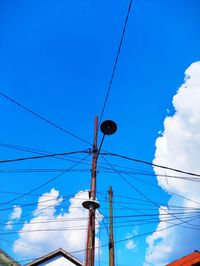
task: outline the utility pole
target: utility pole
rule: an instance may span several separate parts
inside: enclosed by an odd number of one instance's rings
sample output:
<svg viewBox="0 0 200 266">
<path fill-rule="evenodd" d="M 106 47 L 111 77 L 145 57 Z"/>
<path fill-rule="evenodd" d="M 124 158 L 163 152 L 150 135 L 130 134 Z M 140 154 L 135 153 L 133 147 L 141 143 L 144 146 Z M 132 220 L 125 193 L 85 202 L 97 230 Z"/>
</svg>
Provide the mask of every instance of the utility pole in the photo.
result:
<svg viewBox="0 0 200 266">
<path fill-rule="evenodd" d="M 98 117 L 95 117 L 94 126 L 94 139 L 92 152 L 92 156 L 91 183 L 91 189 L 89 195 L 89 200 L 83 202 L 83 207 L 89 210 L 89 220 L 88 225 L 87 240 L 86 255 L 86 259 L 85 266 L 94 266 L 95 243 L 95 213 L 96 209 L 100 206 L 98 202 L 96 200 L 96 180 L 97 164 L 98 152 L 97 143 L 98 123 Z"/>
<path fill-rule="evenodd" d="M 112 186 L 110 186 L 109 189 L 108 193 L 109 195 L 109 226 L 110 230 L 109 239 L 109 266 L 113 266 L 115 265 L 114 254 L 114 244 L 113 227 L 113 193 Z"/>
<path fill-rule="evenodd" d="M 97 210 L 100 206 L 99 202 L 96 199 L 96 183 L 97 165 L 97 161 L 103 142 L 105 135 L 111 135 L 115 133 L 117 129 L 117 127 L 116 123 L 110 120 L 108 120 L 104 121 L 101 125 L 101 130 L 103 134 L 103 137 L 99 149 L 97 145 L 98 133 L 98 117 L 95 117 L 94 124 L 94 138 L 92 152 L 92 159 L 91 180 L 91 186 L 89 194 L 89 200 L 87 200 L 82 203 L 83 207 L 89 210 L 89 218 L 88 225 L 86 251 L 85 262 L 85 266 L 94 266 L 95 258 L 95 216 L 96 208 Z"/>
</svg>

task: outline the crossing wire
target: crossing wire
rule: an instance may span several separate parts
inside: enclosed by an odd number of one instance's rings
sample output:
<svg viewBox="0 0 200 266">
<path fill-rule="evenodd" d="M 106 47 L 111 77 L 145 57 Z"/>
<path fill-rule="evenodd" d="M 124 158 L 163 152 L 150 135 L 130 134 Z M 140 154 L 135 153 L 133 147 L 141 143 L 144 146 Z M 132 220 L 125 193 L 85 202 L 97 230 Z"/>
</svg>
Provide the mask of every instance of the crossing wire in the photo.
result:
<svg viewBox="0 0 200 266">
<path fill-rule="evenodd" d="M 39 114 L 31 110 L 30 108 L 26 107 L 20 103 L 6 95 L 6 94 L 0 91 L 0 95 L 8 100 L 21 108 L 26 111 L 30 113 L 36 117 L 42 120 L 58 129 L 79 140 L 90 145 L 91 147 L 91 143 L 84 139 L 74 134 L 60 126 L 46 118 Z"/>
<path fill-rule="evenodd" d="M 101 113 L 99 123 L 100 126 L 102 119 L 105 109 L 108 99 L 109 95 L 112 85 L 114 77 L 116 70 L 117 65 L 123 42 L 125 34 L 128 21 L 132 5 L 132 0 L 129 3 L 128 9 L 124 24 L 121 37 L 118 48 L 117 53 L 114 64 L 111 76 L 107 90 L 106 96 L 104 102 Z"/>
<path fill-rule="evenodd" d="M 200 174 L 190 172 L 181 170 L 182 169 L 178 169 L 162 165 L 153 163 L 143 160 L 135 158 L 132 158 L 127 156 L 114 153 L 108 152 L 104 152 L 100 154 L 103 155 L 108 155 L 112 156 L 117 157 L 131 161 L 134 161 L 135 162 L 144 164 L 156 167 L 168 170 L 170 170 L 184 174 L 187 174 L 188 175 L 200 177 Z"/>
<path fill-rule="evenodd" d="M 30 230 L 12 231 L 8 232 L 0 233 L 0 236 L 5 235 L 11 235 L 19 233 L 22 234 L 30 234 L 38 232 L 56 232 L 73 231 L 85 231 L 87 230 L 87 226 L 79 226 L 75 227 L 75 226 L 73 227 L 68 227 L 56 228 L 52 228 L 34 229 Z M 189 220 L 183 220 L 183 224 L 186 223 L 189 223 L 189 221 L 193 221 L 199 219 L 199 216 L 196 216 L 194 217 L 188 221 Z M 129 225 L 115 226 L 117 228 L 123 228 L 132 227 L 136 225 L 134 224 L 127 224 Z M 195 230 L 198 231 L 200 230 L 200 228 L 190 227 L 186 227 L 183 225 L 182 226 L 182 227 Z M 146 223 L 147 225 L 152 224 L 158 223 L 158 221 L 156 221 L 152 222 Z M 174 225 L 178 224 L 176 223 L 174 223 L 167 221 L 168 222 L 164 221 L 167 223 Z M 98 227 L 98 229 L 102 228 L 104 227 Z M 137 224 L 139 225 L 143 225 L 143 223 L 141 224 Z"/>
<path fill-rule="evenodd" d="M 138 189 L 125 178 L 122 174 L 118 173 L 116 169 L 111 165 L 113 164 L 110 164 L 104 156 L 102 156 L 103 158 L 112 169 L 117 172 L 119 176 L 131 187 L 138 193 L 143 196 L 146 200 L 150 202 L 154 205 L 162 210 L 166 213 L 183 222 L 183 220 L 172 213 L 169 212 L 164 208 L 153 201 L 142 192 Z M 185 222 L 189 225 L 193 225 L 188 222 Z"/>
<path fill-rule="evenodd" d="M 67 169 L 63 172 L 56 176 L 55 176 L 52 178 L 48 180 L 42 184 L 23 194 L 19 196 L 15 197 L 15 198 L 1 204 L 0 205 L 1 206 L 8 204 L 24 197 L 38 190 L 52 182 L 68 172 L 79 164 L 86 159 L 89 155 L 87 153 L 87 156 L 86 156 L 76 163 L 69 168 Z"/>
<path fill-rule="evenodd" d="M 115 244 L 125 242 L 129 240 L 130 240 L 141 237 L 149 235 L 155 232 L 156 231 L 148 231 L 150 232 L 146 232 L 136 235 L 126 238 L 115 241 L 114 242 Z M 183 224 L 187 222 L 193 221 L 197 219 L 197 217 L 193 218 L 189 219 L 190 220 L 185 221 L 175 224 L 170 225 L 163 228 L 157 229 L 156 232 L 159 232 L 167 230 L 176 226 L 182 225 Z M 81 249 L 79 250 L 71 251 L 70 254 L 73 254 L 82 253 L 86 251 L 86 249 Z M 21 263 L 29 261 L 33 261 L 39 258 L 30 258 L 28 259 L 17 261 Z M 95 246 L 95 248 L 96 250 L 100 248 L 106 247 L 109 245 L 107 244 L 101 244 L 103 245 Z"/>
<path fill-rule="evenodd" d="M 7 163 L 21 161 L 30 160 L 39 159 L 51 157 L 62 156 L 80 153 L 90 153 L 86 150 L 87 151 L 82 150 L 84 151 L 77 151 L 69 152 L 59 153 L 51 154 L 36 156 L 26 157 L 16 158 L 14 159 L 0 160 L 0 163 Z"/>
</svg>

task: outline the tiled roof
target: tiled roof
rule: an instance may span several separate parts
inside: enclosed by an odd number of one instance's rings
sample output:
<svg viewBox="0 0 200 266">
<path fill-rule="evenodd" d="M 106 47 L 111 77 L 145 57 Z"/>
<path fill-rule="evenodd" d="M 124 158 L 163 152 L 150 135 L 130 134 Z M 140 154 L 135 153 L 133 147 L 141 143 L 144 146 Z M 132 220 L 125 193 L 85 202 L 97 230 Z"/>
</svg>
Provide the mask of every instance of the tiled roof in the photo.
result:
<svg viewBox="0 0 200 266">
<path fill-rule="evenodd" d="M 198 251 L 196 251 L 192 253 L 177 260 L 167 265 L 168 266 L 193 266 L 191 265 L 196 266 L 200 266 L 200 252 Z"/>
</svg>

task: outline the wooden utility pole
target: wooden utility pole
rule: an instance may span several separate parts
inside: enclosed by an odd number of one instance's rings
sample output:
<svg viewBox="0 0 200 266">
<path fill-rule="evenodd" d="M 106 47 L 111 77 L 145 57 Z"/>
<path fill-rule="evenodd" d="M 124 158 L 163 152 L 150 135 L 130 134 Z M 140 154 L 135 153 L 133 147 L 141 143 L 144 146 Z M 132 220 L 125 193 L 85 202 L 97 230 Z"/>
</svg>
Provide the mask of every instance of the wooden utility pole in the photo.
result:
<svg viewBox="0 0 200 266">
<path fill-rule="evenodd" d="M 107 120 L 102 123 L 100 128 L 102 133 L 103 133 L 103 137 L 99 148 L 97 147 L 98 129 L 98 117 L 95 117 L 94 126 L 94 139 L 92 151 L 92 155 L 91 184 L 91 188 L 89 194 L 89 200 L 87 200 L 82 203 L 83 207 L 89 210 L 89 219 L 88 223 L 87 240 L 86 253 L 85 262 L 85 266 L 94 266 L 95 256 L 95 215 L 96 209 L 100 207 L 99 203 L 96 200 L 96 183 L 97 165 L 97 161 L 103 142 L 105 135 L 111 135 L 115 133 L 117 129 L 117 127 L 116 123 L 110 120 Z M 115 264 L 110 264 L 113 265 Z"/>
<path fill-rule="evenodd" d="M 109 225 L 110 230 L 109 239 L 109 266 L 113 266 L 115 265 L 114 256 L 114 244 L 113 227 L 113 201 L 112 203 L 113 199 L 113 195 L 112 186 L 110 186 L 109 189 L 108 193 L 109 195 L 109 219 L 110 227 Z"/>
<path fill-rule="evenodd" d="M 98 117 L 96 117 L 94 123 L 94 139 L 92 153 L 92 167 L 91 174 L 92 172 L 91 179 L 91 188 L 90 193 L 89 200 L 83 202 L 83 206 L 87 209 L 89 210 L 89 218 L 88 227 L 87 240 L 86 255 L 85 262 L 85 266 L 94 266 L 95 250 L 95 212 L 98 207 L 99 209 L 99 204 L 96 200 L 96 182 L 97 162 L 98 154 L 97 141 L 98 121 Z"/>
</svg>

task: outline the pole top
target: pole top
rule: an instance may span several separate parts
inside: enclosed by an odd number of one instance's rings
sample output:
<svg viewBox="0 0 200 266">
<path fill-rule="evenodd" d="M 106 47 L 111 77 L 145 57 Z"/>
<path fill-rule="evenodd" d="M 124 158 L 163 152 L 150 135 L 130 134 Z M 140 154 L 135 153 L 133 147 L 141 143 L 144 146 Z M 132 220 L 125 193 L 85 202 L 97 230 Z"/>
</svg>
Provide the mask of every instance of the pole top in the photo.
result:
<svg viewBox="0 0 200 266">
<path fill-rule="evenodd" d="M 113 195 L 113 193 L 112 186 L 109 186 L 109 188 L 108 193 Z"/>
</svg>

